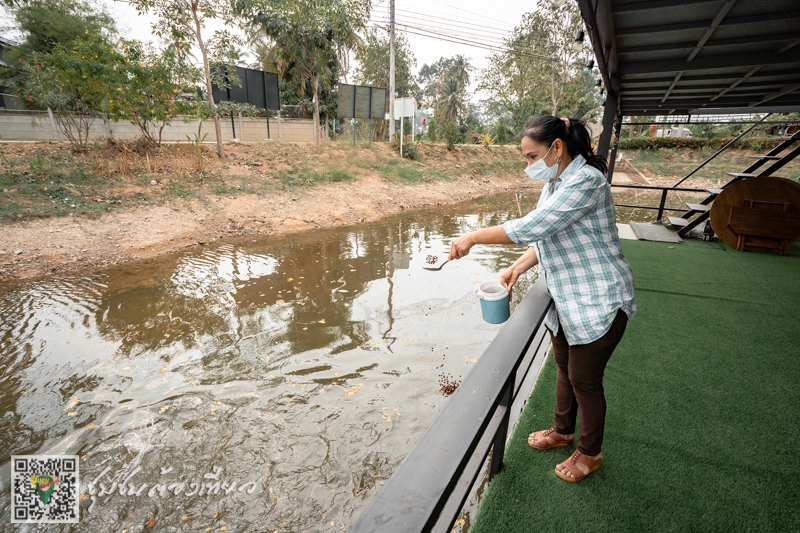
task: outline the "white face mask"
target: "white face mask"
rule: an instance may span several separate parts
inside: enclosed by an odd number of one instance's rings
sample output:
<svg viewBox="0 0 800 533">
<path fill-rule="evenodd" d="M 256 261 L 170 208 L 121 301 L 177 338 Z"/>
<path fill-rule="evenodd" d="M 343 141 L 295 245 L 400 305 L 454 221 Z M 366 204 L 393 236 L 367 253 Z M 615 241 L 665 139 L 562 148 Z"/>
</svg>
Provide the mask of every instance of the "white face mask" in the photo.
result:
<svg viewBox="0 0 800 533">
<path fill-rule="evenodd" d="M 544 160 L 551 150 L 553 145 L 552 144 L 545 156 L 529 166 L 525 169 L 526 174 L 533 180 L 551 180 L 556 177 L 558 170 L 558 163 L 548 167 Z"/>
</svg>

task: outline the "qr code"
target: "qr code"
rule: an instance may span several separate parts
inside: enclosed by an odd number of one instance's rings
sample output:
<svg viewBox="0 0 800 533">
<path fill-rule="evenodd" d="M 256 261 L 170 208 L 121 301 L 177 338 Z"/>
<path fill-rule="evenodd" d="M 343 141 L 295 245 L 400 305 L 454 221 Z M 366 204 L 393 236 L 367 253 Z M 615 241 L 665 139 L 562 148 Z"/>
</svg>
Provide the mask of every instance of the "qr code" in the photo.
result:
<svg viewBox="0 0 800 533">
<path fill-rule="evenodd" d="M 79 504 L 78 500 L 79 480 L 79 456 L 58 456 L 32 455 L 30 456 L 12 456 L 11 486 L 12 494 L 12 523 L 77 523 L 79 519 Z"/>
</svg>

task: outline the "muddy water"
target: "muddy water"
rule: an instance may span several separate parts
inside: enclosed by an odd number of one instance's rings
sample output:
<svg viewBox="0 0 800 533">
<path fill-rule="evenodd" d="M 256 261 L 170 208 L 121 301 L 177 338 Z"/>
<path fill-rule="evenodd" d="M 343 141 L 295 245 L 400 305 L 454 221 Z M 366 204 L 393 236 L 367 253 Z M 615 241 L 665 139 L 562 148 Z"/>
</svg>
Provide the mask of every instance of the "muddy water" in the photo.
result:
<svg viewBox="0 0 800 533">
<path fill-rule="evenodd" d="M 521 253 L 517 247 L 480 246 L 467 259 L 447 264 L 440 273 L 423 270 L 427 254 L 446 255 L 450 238 L 477 227 L 498 224 L 517 214 L 517 205 L 511 194 L 394 217 L 378 223 L 293 236 L 234 239 L 145 262 L 73 276 L 27 282 L 0 288 L 0 469 L 0 511 L 4 522 L 10 517 L 9 486 L 10 454 L 73 454 L 81 457 L 81 523 L 63 531 L 219 530 L 236 531 L 342 531 L 349 527 L 445 403 L 439 380 L 462 380 L 500 328 L 482 321 L 473 291 L 480 282 L 494 278 Z M 536 196 L 523 196 L 522 210 L 533 208 Z M 517 302 L 533 279 L 529 276 L 515 293 Z"/>
</svg>

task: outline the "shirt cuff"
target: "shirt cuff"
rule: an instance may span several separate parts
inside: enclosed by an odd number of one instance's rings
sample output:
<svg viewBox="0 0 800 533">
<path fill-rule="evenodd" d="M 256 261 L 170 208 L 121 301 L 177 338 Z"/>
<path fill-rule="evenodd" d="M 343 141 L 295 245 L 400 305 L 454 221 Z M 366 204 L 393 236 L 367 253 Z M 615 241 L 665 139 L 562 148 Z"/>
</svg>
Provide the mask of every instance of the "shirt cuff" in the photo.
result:
<svg viewBox="0 0 800 533">
<path fill-rule="evenodd" d="M 505 222 L 502 226 L 507 236 L 510 240 L 518 245 L 525 244 L 520 238 L 515 229 L 514 224 L 515 220 L 510 220 Z"/>
</svg>

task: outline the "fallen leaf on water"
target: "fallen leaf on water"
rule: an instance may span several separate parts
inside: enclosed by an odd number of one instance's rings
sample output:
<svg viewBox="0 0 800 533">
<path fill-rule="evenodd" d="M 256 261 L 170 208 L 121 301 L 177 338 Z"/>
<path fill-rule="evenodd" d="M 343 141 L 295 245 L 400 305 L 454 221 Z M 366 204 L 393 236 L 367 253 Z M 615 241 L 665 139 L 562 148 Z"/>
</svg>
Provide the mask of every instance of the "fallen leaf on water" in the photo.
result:
<svg viewBox="0 0 800 533">
<path fill-rule="evenodd" d="M 91 496 L 87 493 L 85 493 L 79 496 L 79 501 L 83 501 L 89 498 Z"/>
<path fill-rule="evenodd" d="M 302 392 L 303 391 L 306 390 L 307 384 L 303 384 L 301 387 Z"/>
<path fill-rule="evenodd" d="M 265 362 L 268 362 L 271 358 L 270 356 L 266 356 L 265 358 Z"/>
<path fill-rule="evenodd" d="M 293 278 L 289 277 L 291 278 L 287 278 L 287 282 L 292 282 L 293 280 Z"/>
<path fill-rule="evenodd" d="M 166 316 L 165 313 L 159 313 L 155 316 Z"/>
<path fill-rule="evenodd" d="M 148 527 L 154 527 L 156 520 L 154 517 L 151 517 L 147 524 Z"/>
<path fill-rule="evenodd" d="M 64 408 L 63 411 L 68 411 L 71 409 L 80 402 L 79 398 L 78 397 L 73 395 L 68 402 Z"/>
<path fill-rule="evenodd" d="M 76 411 L 72 411 L 67 414 L 68 417 L 73 417 L 77 415 L 77 413 Z"/>
<path fill-rule="evenodd" d="M 219 515 L 219 513 L 215 513 L 213 516 L 213 518 L 217 518 Z"/>
<path fill-rule="evenodd" d="M 132 368 L 131 364 L 126 366 L 121 369 L 124 370 L 128 370 Z"/>
<path fill-rule="evenodd" d="M 477 362 L 478 360 L 478 358 L 476 357 L 474 357 L 470 360 L 473 362 Z"/>
<path fill-rule="evenodd" d="M 23 390 L 22 392 L 21 390 L 21 394 L 26 395 L 28 394 L 28 392 Z"/>
<path fill-rule="evenodd" d="M 427 356 L 423 357 L 422 358 L 423 361 L 427 359 Z"/>
<path fill-rule="evenodd" d="M 170 406 L 169 405 L 165 405 L 159 410 L 159 414 L 162 414 L 168 410 Z"/>
<path fill-rule="evenodd" d="M 163 373 L 168 373 L 169 371 L 168 367 L 164 367 L 162 368 L 161 368 L 160 372 Z"/>
<path fill-rule="evenodd" d="M 326 319 L 322 319 L 318 321 L 319 323 L 324 324 L 326 323 L 325 320 Z"/>
<path fill-rule="evenodd" d="M 220 531 L 227 531 L 227 527 L 225 526 L 221 526 L 220 529 Z"/>
<path fill-rule="evenodd" d="M 347 293 L 350 291 L 346 290 L 340 289 L 337 291 L 343 293 Z"/>
<path fill-rule="evenodd" d="M 276 304 L 281 304 L 285 303 L 284 300 L 280 299 L 275 301 Z"/>
<path fill-rule="evenodd" d="M 209 411 L 209 415 L 215 415 L 215 411 L 213 410 L 211 411 Z"/>
<path fill-rule="evenodd" d="M 91 424 L 87 426 L 87 429 L 95 429 L 99 427 L 97 424 Z"/>
<path fill-rule="evenodd" d="M 180 518 L 184 521 L 188 520 L 188 516 L 186 515 L 184 515 Z"/>
<path fill-rule="evenodd" d="M 308 329 L 309 328 L 305 327 L 301 329 L 305 330 L 304 331 Z"/>
</svg>

